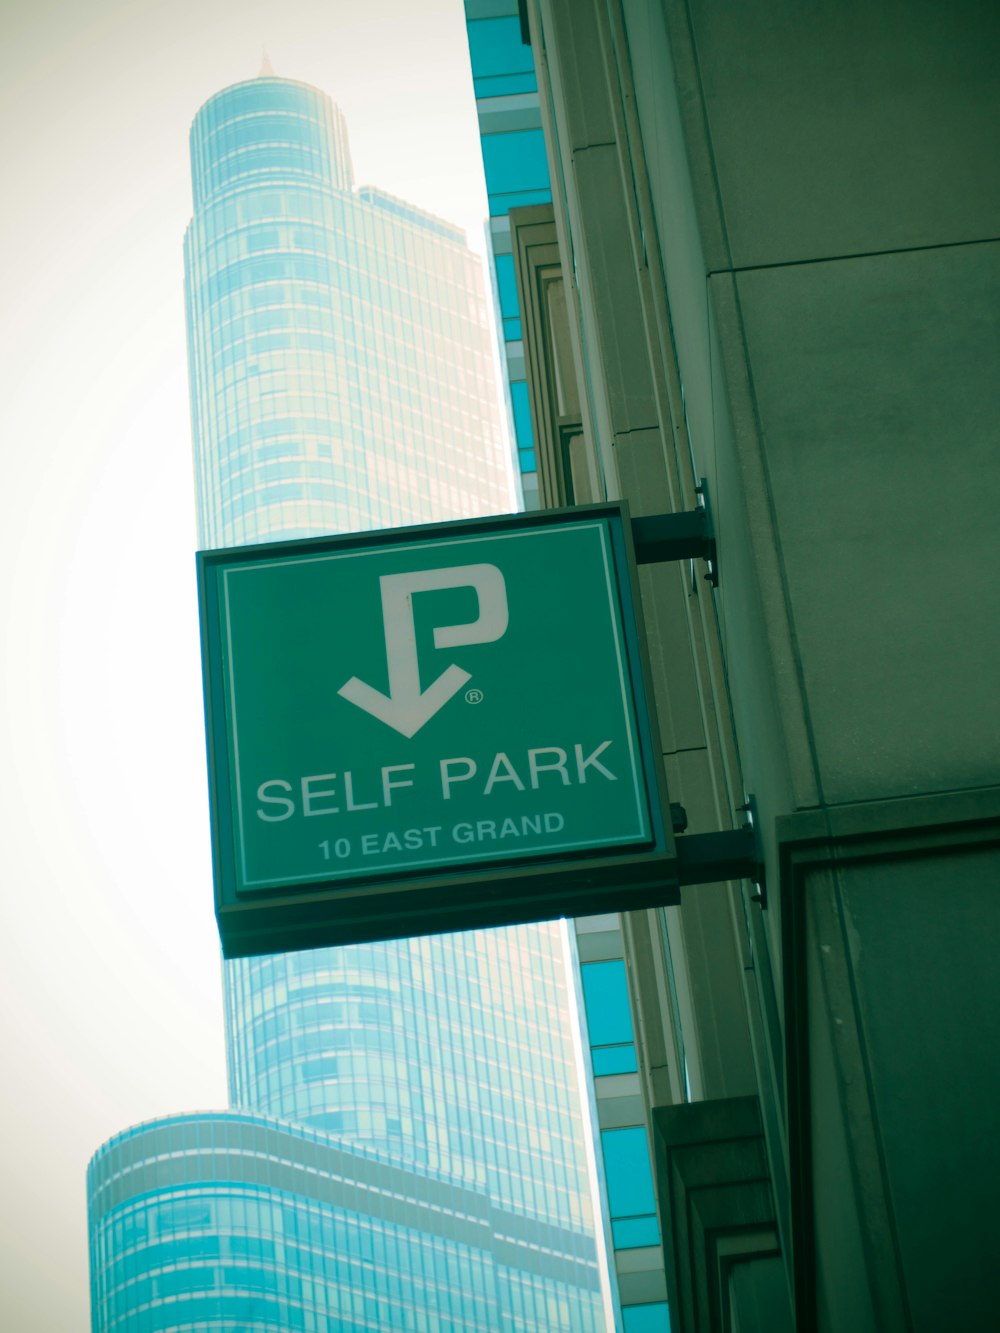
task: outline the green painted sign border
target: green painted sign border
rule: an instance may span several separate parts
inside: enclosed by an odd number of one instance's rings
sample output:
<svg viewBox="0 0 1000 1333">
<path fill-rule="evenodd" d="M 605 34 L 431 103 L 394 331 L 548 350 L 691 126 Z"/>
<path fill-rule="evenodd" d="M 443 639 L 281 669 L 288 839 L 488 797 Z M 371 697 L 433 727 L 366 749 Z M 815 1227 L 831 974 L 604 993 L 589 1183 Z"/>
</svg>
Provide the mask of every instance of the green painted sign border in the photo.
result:
<svg viewBox="0 0 1000 1333">
<path fill-rule="evenodd" d="M 640 621 L 631 526 L 625 504 L 616 503 L 450 523 L 200 552 L 198 558 L 216 913 L 226 957 L 594 913 L 678 901 L 675 851 L 650 689 Z M 634 708 L 635 734 L 630 736 L 637 799 L 648 801 L 648 823 L 638 836 L 613 847 L 605 840 L 593 848 L 553 849 L 530 856 L 503 855 L 429 872 L 418 867 L 342 878 L 318 875 L 241 893 L 236 861 L 240 839 L 232 818 L 230 741 L 227 720 L 227 671 L 223 668 L 225 580 L 241 567 L 305 558 L 358 555 L 399 544 L 430 547 L 470 538 L 502 540 L 528 530 L 547 531 L 595 523 L 602 524 L 606 572 L 622 635 L 615 643 L 620 662 L 625 716 Z"/>
</svg>

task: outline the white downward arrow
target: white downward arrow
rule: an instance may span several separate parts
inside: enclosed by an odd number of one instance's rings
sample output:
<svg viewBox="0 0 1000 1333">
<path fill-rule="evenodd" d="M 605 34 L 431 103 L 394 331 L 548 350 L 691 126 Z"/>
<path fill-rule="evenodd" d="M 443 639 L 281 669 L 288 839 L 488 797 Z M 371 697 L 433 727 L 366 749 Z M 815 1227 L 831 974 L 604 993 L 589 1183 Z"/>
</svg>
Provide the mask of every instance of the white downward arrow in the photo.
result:
<svg viewBox="0 0 1000 1333">
<path fill-rule="evenodd" d="M 337 693 L 410 739 L 470 678 L 470 674 L 452 664 L 427 690 L 420 692 L 417 671 L 411 672 L 405 664 L 397 663 L 395 672 L 390 656 L 389 684 L 390 694 L 386 695 L 356 677 L 352 677 Z"/>
<path fill-rule="evenodd" d="M 412 599 L 414 593 L 469 586 L 476 591 L 480 610 L 475 622 L 434 628 L 434 646 L 439 648 L 494 641 L 504 634 L 508 625 L 506 589 L 500 569 L 488 563 L 381 576 L 380 585 L 387 659 L 389 694 L 384 694 L 354 676 L 338 690 L 338 694 L 410 739 L 472 676 L 453 663 L 425 690 L 421 692 Z"/>
</svg>

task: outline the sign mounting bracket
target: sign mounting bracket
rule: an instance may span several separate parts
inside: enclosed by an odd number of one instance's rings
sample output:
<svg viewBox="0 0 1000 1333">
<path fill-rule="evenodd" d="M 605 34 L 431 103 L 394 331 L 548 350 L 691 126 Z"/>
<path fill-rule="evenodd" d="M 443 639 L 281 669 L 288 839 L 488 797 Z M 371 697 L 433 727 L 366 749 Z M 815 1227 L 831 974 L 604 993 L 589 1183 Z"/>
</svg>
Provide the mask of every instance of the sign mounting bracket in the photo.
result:
<svg viewBox="0 0 1000 1333">
<path fill-rule="evenodd" d="M 688 885 L 746 879 L 760 886 L 763 882 L 764 866 L 754 826 L 747 824 L 738 828 L 699 834 L 685 834 L 676 840 L 679 884 Z"/>
<path fill-rule="evenodd" d="M 695 510 L 649 516 L 632 517 L 631 522 L 635 559 L 638 564 L 662 563 L 686 559 L 703 559 L 707 566 L 707 578 L 713 587 L 718 585 L 719 576 L 715 534 L 707 504 L 705 482 L 696 489 L 701 502 Z"/>
</svg>

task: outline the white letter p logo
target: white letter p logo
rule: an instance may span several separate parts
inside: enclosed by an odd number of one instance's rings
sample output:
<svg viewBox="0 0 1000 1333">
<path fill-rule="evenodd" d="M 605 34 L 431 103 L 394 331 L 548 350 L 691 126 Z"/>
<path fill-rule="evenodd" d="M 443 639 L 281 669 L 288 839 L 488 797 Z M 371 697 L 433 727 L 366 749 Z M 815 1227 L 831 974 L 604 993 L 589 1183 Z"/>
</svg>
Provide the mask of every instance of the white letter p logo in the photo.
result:
<svg viewBox="0 0 1000 1333">
<path fill-rule="evenodd" d="M 491 642 L 500 639 L 508 628 L 508 607 L 504 580 L 499 568 L 488 563 L 381 576 L 380 583 L 389 683 L 388 696 L 353 676 L 337 693 L 410 739 L 471 677 L 453 663 L 425 690 L 421 693 L 412 600 L 414 593 L 470 586 L 476 592 L 480 611 L 475 621 L 433 628 L 434 645 L 438 649 Z"/>
</svg>

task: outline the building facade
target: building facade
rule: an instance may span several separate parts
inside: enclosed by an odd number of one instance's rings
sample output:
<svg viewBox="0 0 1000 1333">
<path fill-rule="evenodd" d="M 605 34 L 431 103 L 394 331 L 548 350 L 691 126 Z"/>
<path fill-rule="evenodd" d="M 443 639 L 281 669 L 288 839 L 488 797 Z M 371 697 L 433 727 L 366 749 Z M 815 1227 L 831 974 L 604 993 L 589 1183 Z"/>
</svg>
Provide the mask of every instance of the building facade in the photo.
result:
<svg viewBox="0 0 1000 1333">
<path fill-rule="evenodd" d="M 88 1171 L 95 1328 L 153 1333 L 182 1329 L 195 1333 L 333 1333 L 493 1333 L 497 1330 L 592 1327 L 593 1250 L 579 1230 L 530 1222 L 521 1210 L 497 1206 L 478 1188 L 463 1186 L 434 1172 L 411 1172 L 378 1153 L 343 1147 L 326 1135 L 256 1115 L 230 1112 L 169 1117 L 136 1126 L 108 1141 L 95 1156 Z"/>
<path fill-rule="evenodd" d="M 525 503 L 532 507 L 555 508 L 605 499 L 586 425 L 580 385 L 585 383 L 570 334 L 570 314 L 552 205 L 537 82 L 525 13 L 515 0 L 464 0 L 470 56 L 490 208 L 489 232 L 496 308 L 517 432 Z M 661 1327 L 667 1316 L 665 1267 L 655 1197 L 646 1105 L 641 1095 L 635 1031 L 627 980 L 623 922 L 619 913 L 575 919 L 570 926 L 599 1143 L 599 1170 L 618 1317 L 626 1333 Z"/>
<path fill-rule="evenodd" d="M 488 319 L 474 259 L 454 227 L 378 190 L 353 188 L 346 128 L 327 97 L 306 85 L 267 76 L 224 90 L 202 107 L 191 130 L 195 213 L 185 244 L 192 411 L 200 543 L 207 547 L 304 537 L 510 510 L 512 493 L 495 398 Z M 454 1241 L 456 1272 L 482 1241 L 482 1218 L 495 1212 L 499 1227 L 497 1246 L 483 1327 L 576 1332 L 605 1327 L 605 1304 L 591 1194 L 592 1164 L 562 929 L 552 925 L 227 962 L 224 979 L 230 1095 L 234 1112 L 274 1117 L 285 1178 L 303 1181 L 294 1153 L 331 1154 L 326 1175 L 347 1181 L 377 1158 L 432 1213 L 441 1188 L 461 1203 L 429 1233 L 438 1249 Z M 109 1271 L 114 1249 L 94 1249 L 95 1329 L 230 1327 L 224 1266 L 202 1264 L 197 1281 L 217 1283 L 183 1313 L 176 1278 L 164 1324 L 143 1323 L 135 1301 L 149 1296 L 146 1242 L 139 1242 L 130 1264 Z M 181 1181 L 142 1155 L 158 1135 L 200 1134 L 198 1118 L 131 1130 L 99 1152 L 92 1174 L 92 1225 L 115 1237 L 132 1201 L 128 1183 L 98 1198 L 99 1182 L 134 1150 L 146 1165 L 122 1180 L 145 1181 L 165 1208 Z M 383 1269 L 370 1269 L 365 1309 L 359 1328 L 465 1328 L 446 1284 L 424 1283 L 412 1293 L 413 1324 L 392 1323 L 400 1312 L 379 1286 Z M 289 1302 L 285 1327 L 329 1328 L 303 1287 L 254 1297 Z M 199 1237 L 225 1254 L 211 1205 L 213 1158 L 196 1155 L 198 1200 L 209 1219 Z M 230 1120 L 236 1145 L 226 1159 L 244 1183 L 254 1171 L 241 1145 L 249 1120 L 213 1116 L 207 1132 L 224 1140 Z M 388 1214 L 377 1212 L 364 1222 L 357 1210 L 337 1225 L 382 1235 Z"/>
<path fill-rule="evenodd" d="M 466 24 L 489 207 L 488 233 L 493 291 L 510 411 L 525 507 L 532 510 L 540 505 L 534 433 L 524 358 L 524 337 L 511 243 L 509 217 L 511 208 L 550 202 L 551 194 L 535 72 L 530 49 L 522 40 L 522 28 L 516 0 L 465 0 Z"/>
<path fill-rule="evenodd" d="M 764 882 L 689 886 L 679 906 L 607 919 L 607 948 L 621 949 L 638 1064 L 620 1091 L 640 1104 L 654 1158 L 665 1298 L 647 1301 L 645 1329 L 986 1330 L 996 1323 L 992 1216 L 1000 1163 L 992 1122 L 1000 1081 L 996 938 L 1000 868 L 997 657 L 996 572 L 997 263 L 999 19 L 990 5 L 791 6 L 772 2 L 741 9 L 687 0 L 523 0 L 518 12 L 533 54 L 552 182 L 552 206 L 509 215 L 539 476 L 567 466 L 558 449 L 562 366 L 574 364 L 593 498 L 623 498 L 640 517 L 708 507 L 718 546 L 718 587 L 691 561 L 642 569 L 641 585 L 661 744 L 671 792 L 695 833 L 734 828 L 750 808 L 760 835 Z M 566 321 L 552 318 L 546 275 L 563 283 Z"/>
<path fill-rule="evenodd" d="M 200 544 L 206 548 L 510 511 L 512 498 L 495 404 L 486 311 L 477 262 L 458 229 L 376 189 L 355 190 L 346 128 L 341 113 L 321 92 L 290 81 L 264 77 L 226 89 L 201 108 L 191 132 L 194 214 L 185 241 L 190 376 Z"/>
</svg>

